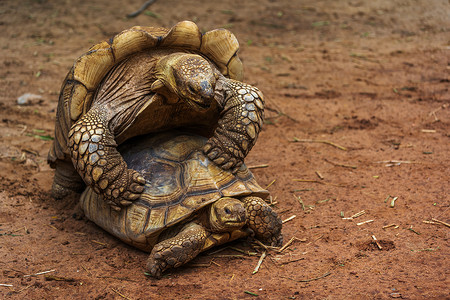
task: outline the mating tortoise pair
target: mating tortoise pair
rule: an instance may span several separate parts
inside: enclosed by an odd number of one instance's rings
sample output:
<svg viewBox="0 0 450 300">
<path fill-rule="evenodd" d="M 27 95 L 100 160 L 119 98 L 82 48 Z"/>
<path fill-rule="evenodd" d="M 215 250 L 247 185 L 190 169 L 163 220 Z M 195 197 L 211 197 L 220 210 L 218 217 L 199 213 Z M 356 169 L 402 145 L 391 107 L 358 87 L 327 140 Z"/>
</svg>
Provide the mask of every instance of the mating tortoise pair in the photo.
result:
<svg viewBox="0 0 450 300">
<path fill-rule="evenodd" d="M 269 244 L 276 245 L 282 241 L 280 219 L 262 199 L 268 195 L 258 184 L 242 162 L 254 144 L 262 125 L 263 115 L 263 97 L 258 89 L 242 82 L 242 64 L 237 56 L 238 42 L 229 31 L 222 29 L 201 33 L 194 23 L 185 21 L 177 24 L 169 30 L 163 28 L 135 27 L 120 33 L 108 41 L 95 45 L 77 60 L 63 83 L 58 106 L 54 142 L 47 159 L 56 169 L 52 192 L 57 199 L 83 187 L 83 181 L 89 187 L 82 195 L 82 207 L 89 218 L 114 235 L 131 244 L 148 251 L 152 249 L 147 268 L 153 276 L 159 277 L 165 269 L 183 264 L 210 247 L 251 234 Z M 128 160 L 118 151 L 117 146 L 134 137 L 153 132 L 153 137 L 127 142 Z M 168 130 L 178 128 L 198 134 L 188 137 L 170 131 L 159 136 L 154 133 Z M 209 138 L 204 140 L 199 135 Z"/>
</svg>

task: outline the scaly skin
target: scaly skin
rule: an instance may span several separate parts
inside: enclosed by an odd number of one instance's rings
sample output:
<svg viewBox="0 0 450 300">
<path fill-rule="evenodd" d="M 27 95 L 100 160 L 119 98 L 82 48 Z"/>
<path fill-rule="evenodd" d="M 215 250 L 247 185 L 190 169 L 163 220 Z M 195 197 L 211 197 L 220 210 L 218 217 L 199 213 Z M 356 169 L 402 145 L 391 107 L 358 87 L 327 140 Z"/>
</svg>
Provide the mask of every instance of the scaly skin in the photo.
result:
<svg viewBox="0 0 450 300">
<path fill-rule="evenodd" d="M 231 236 L 235 235 L 235 238 L 230 238 L 230 234 L 227 233 L 227 228 L 223 228 L 223 233 L 215 232 L 216 236 L 212 238 L 213 232 L 202 225 L 192 222 L 187 224 L 176 236 L 162 241 L 153 248 L 147 262 L 146 268 L 150 275 L 156 278 L 160 278 L 162 273 L 167 269 L 181 266 L 194 258 L 201 252 L 214 246 L 254 233 L 256 237 L 264 243 L 273 246 L 281 246 L 283 238 L 281 232 L 282 222 L 276 213 L 259 197 L 249 196 L 251 197 L 244 197 L 241 201 L 246 210 L 247 222 L 243 229 L 228 229 L 232 231 Z"/>
<path fill-rule="evenodd" d="M 109 114 L 107 108 L 98 106 L 92 108 L 76 123 L 72 127 L 69 133 L 69 139 L 68 144 L 70 151 L 73 164 L 85 183 L 93 188 L 95 192 L 103 196 L 106 201 L 116 210 L 120 210 L 120 206 L 126 206 L 131 204 L 131 201 L 138 199 L 144 188 L 145 180 L 137 171 L 129 169 L 119 152 L 117 151 L 114 136 L 110 131 L 108 126 Z"/>
<path fill-rule="evenodd" d="M 152 250 L 147 262 L 147 270 L 154 278 L 160 278 L 163 271 L 167 270 L 169 268 L 173 268 L 181 266 L 194 258 L 202 251 L 204 243 L 210 234 L 204 227 L 195 223 L 188 223 L 183 230 L 174 237 L 163 241 L 157 244 Z"/>
<path fill-rule="evenodd" d="M 242 164 L 244 159 L 255 143 L 263 123 L 264 103 L 262 93 L 255 87 L 235 80 L 227 79 L 222 76 L 217 82 L 216 87 L 216 99 L 223 108 L 217 127 L 213 135 L 207 142 L 203 148 L 203 152 L 213 161 L 224 170 L 229 170 L 235 174 Z"/>
<path fill-rule="evenodd" d="M 265 201 L 258 197 L 246 197 L 240 200 L 244 203 L 244 206 L 247 211 L 247 225 L 254 231 L 256 238 L 260 240 L 264 243 L 273 246 L 280 246 L 282 243 L 282 233 L 281 235 L 282 222 L 276 213 Z"/>
</svg>

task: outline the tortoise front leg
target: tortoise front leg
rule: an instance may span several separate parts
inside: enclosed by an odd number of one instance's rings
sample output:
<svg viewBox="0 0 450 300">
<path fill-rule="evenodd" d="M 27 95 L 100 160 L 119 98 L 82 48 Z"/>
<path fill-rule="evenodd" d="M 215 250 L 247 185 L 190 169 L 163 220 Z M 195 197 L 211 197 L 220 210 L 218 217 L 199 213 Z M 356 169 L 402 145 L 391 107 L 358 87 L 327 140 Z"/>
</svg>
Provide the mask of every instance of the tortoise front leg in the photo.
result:
<svg viewBox="0 0 450 300">
<path fill-rule="evenodd" d="M 272 209 L 265 201 L 258 197 L 251 196 L 249 197 L 245 197 L 241 199 L 247 212 L 247 226 L 254 231 L 256 238 L 260 239 L 263 243 L 269 244 L 273 246 L 279 246 L 282 244 L 283 238 L 281 233 L 282 223 L 276 212 L 272 210 Z"/>
<path fill-rule="evenodd" d="M 76 123 L 72 127 L 69 133 L 68 145 L 70 150 L 72 161 L 76 169 L 83 179 L 85 183 L 93 188 L 95 192 L 103 196 L 106 201 L 116 210 L 120 210 L 119 205 L 124 206 L 131 204 L 131 201 L 138 199 L 144 189 L 145 179 L 135 170 L 128 169 L 127 165 L 118 151 L 113 135 L 110 131 L 108 124 L 109 117 L 107 109 L 99 107 L 94 107 L 87 113 Z"/>
<path fill-rule="evenodd" d="M 160 278 L 162 273 L 163 272 L 168 269 L 178 267 L 186 263 L 196 257 L 202 250 L 206 240 L 210 234 L 205 228 L 195 223 L 189 223 L 174 237 L 164 240 L 157 244 L 155 246 L 152 250 L 147 262 L 146 270 L 155 278 Z"/>
<path fill-rule="evenodd" d="M 223 78 L 216 83 L 216 99 L 223 108 L 218 125 L 213 135 L 207 142 L 203 148 L 204 153 L 219 166 L 226 170 L 230 169 L 235 174 L 242 164 L 244 159 L 255 143 L 263 123 L 264 113 L 264 102 L 262 94 L 257 88 L 247 84 L 237 81 Z"/>
</svg>

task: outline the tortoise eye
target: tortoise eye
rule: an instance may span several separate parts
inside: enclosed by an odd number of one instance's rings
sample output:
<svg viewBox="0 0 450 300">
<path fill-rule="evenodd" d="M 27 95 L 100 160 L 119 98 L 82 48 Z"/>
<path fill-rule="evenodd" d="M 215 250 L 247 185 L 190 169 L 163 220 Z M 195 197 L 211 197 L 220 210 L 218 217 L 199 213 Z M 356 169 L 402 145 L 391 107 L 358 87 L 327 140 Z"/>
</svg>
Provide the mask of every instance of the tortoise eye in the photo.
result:
<svg viewBox="0 0 450 300">
<path fill-rule="evenodd" d="M 226 214 L 231 214 L 231 211 L 227 206 L 224 210 Z"/>
<path fill-rule="evenodd" d="M 195 89 L 191 86 L 189 84 L 188 89 L 191 93 L 195 94 Z"/>
</svg>

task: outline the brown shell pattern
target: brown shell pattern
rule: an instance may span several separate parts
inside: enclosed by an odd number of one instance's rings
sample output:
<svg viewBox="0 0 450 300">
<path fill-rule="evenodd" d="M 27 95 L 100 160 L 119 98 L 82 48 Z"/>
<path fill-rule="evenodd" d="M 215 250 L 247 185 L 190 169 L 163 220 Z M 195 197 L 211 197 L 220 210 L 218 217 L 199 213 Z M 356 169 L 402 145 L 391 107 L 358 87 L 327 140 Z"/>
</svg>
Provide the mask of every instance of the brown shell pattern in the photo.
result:
<svg viewBox="0 0 450 300">
<path fill-rule="evenodd" d="M 103 78 L 112 67 L 129 55 L 148 49 L 159 47 L 167 47 L 198 51 L 213 61 L 224 75 L 237 80 L 243 80 L 243 67 L 237 55 L 239 47 L 236 37 L 226 29 L 218 29 L 206 32 L 203 36 L 194 22 L 184 21 L 178 23 L 170 29 L 135 26 L 118 34 L 109 40 L 95 45 L 85 54 L 76 60 L 73 67 L 74 90 L 68 100 L 70 105 L 70 119 L 77 120 L 85 111 L 85 106 L 90 107 L 90 103 L 86 104 L 86 95 L 95 90 Z"/>
<path fill-rule="evenodd" d="M 222 197 L 239 197 L 249 195 L 259 196 L 263 198 L 267 197 L 268 192 L 259 186 L 251 173 L 244 164 L 236 175 L 223 170 L 210 161 L 199 151 L 206 140 L 202 137 L 184 134 L 175 136 L 173 132 L 159 135 L 152 138 L 141 138 L 123 146 L 121 152 L 129 167 L 138 171 L 144 176 L 147 182 L 143 195 L 132 205 L 123 209 L 120 213 L 115 212 L 88 188 L 82 197 L 81 203 L 87 217 L 105 229 L 129 243 L 141 248 L 152 244 L 152 237 L 164 228 L 178 223 L 184 220 L 200 209 L 212 203 Z"/>
</svg>

